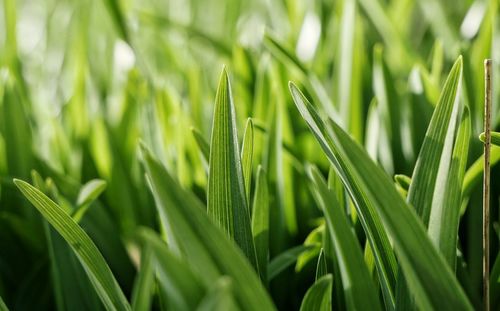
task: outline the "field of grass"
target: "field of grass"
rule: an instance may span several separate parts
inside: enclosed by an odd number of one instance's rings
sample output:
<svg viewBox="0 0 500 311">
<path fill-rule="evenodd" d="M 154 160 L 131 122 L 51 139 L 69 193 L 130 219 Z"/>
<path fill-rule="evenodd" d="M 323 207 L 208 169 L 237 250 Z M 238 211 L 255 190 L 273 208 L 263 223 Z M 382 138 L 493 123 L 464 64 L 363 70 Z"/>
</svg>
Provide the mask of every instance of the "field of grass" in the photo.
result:
<svg viewBox="0 0 500 311">
<path fill-rule="evenodd" d="M 483 301 L 482 231 L 484 136 L 484 59 L 492 59 L 492 130 L 500 130 L 500 1 L 491 0 L 1 0 L 0 13 L 0 310 L 488 310 Z M 491 133 L 490 244 L 490 309 L 500 310 L 500 165 L 500 133 Z"/>
</svg>

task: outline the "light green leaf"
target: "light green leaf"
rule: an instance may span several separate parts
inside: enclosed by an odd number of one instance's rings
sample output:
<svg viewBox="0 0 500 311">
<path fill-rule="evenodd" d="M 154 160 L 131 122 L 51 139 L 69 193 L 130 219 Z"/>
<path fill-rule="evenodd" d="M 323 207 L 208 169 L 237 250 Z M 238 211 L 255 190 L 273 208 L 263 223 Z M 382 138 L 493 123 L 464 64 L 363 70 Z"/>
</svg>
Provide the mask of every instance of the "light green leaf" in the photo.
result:
<svg viewBox="0 0 500 311">
<path fill-rule="evenodd" d="M 385 227 L 393 240 L 396 253 L 403 272 L 419 307 L 423 309 L 455 310 L 460 309 L 472 310 L 471 305 L 447 264 L 432 243 L 417 216 L 408 206 L 397 192 L 388 176 L 371 160 L 366 152 L 358 145 L 334 122 L 329 122 L 327 126 L 320 118 L 315 110 L 294 84 L 289 85 L 296 105 L 305 120 L 344 183 L 358 209 L 360 219 L 374 215 L 380 215 Z M 358 207 L 362 204 L 371 207 L 371 214 Z M 374 254 L 377 258 L 376 250 L 371 243 Z M 368 231 L 367 235 L 369 239 L 373 232 Z M 384 275 L 377 269 L 379 278 Z"/>
<path fill-rule="evenodd" d="M 241 156 L 243 173 L 246 195 L 247 202 L 247 206 L 250 206 L 251 180 L 252 180 L 252 168 L 253 146 L 254 135 L 253 130 L 253 123 L 251 118 L 248 118 L 245 128 L 241 150 Z"/>
<path fill-rule="evenodd" d="M 82 186 L 78 195 L 77 202 L 76 201 L 77 206 L 72 215 L 73 219 L 77 222 L 79 222 L 92 202 L 97 199 L 101 193 L 105 190 L 107 185 L 106 181 L 98 179 L 95 179 L 88 182 Z"/>
<path fill-rule="evenodd" d="M 166 227 L 169 239 L 169 246 L 179 253 L 183 255 L 183 259 L 193 268 L 203 281 L 206 286 L 211 286 L 222 275 L 227 275 L 232 278 L 234 286 L 234 293 L 240 308 L 247 310 L 274 310 L 275 308 L 268 294 L 254 271 L 242 252 L 237 248 L 217 226 L 213 224 L 207 216 L 203 204 L 191 193 L 185 190 L 174 180 L 160 163 L 144 147 L 142 151 L 147 174 L 150 184 L 162 222 Z"/>
<path fill-rule="evenodd" d="M 329 190 L 325 181 L 318 170 L 314 167 L 310 167 L 308 174 L 313 183 L 313 193 L 316 201 L 323 211 L 337 257 L 343 283 L 345 287 L 344 292 L 347 308 L 353 310 L 381 310 L 378 296 L 365 263 L 362 251 L 356 238 L 350 228 L 345 215 L 341 209 L 338 201 L 333 192 Z M 363 296 L 363 300 L 358 298 Z"/>
<path fill-rule="evenodd" d="M 327 264 L 323 248 L 320 251 L 318 258 L 318 260 L 316 270 L 315 280 L 318 281 L 321 277 L 325 276 L 328 272 L 327 268 Z"/>
<path fill-rule="evenodd" d="M 239 246 L 257 271 L 256 253 L 252 237 L 250 222 L 250 215 L 245 194 L 242 167 L 239 151 L 236 127 L 235 112 L 228 75 L 224 67 L 220 78 L 215 101 L 214 115 L 210 153 L 207 198 L 207 211 L 209 216 Z"/>
<path fill-rule="evenodd" d="M 210 146 L 201 133 L 195 128 L 191 128 L 192 133 L 199 148 L 203 157 L 204 161 L 209 162 L 210 154 Z"/>
<path fill-rule="evenodd" d="M 452 157 L 446 178 L 443 202 L 439 205 L 433 208 L 433 213 L 429 225 L 428 231 L 432 241 L 435 243 L 454 272 L 456 265 L 456 254 L 458 238 L 458 230 L 460 219 L 460 213 L 462 194 L 462 185 L 468 158 L 469 142 L 471 130 L 471 124 L 469 111 L 467 106 L 462 116 L 455 142 Z"/>
<path fill-rule="evenodd" d="M 332 310 L 332 305 L 331 300 L 333 279 L 331 274 L 327 274 L 315 282 L 309 289 L 306 293 L 302 302 L 300 309 L 300 311 L 328 311 Z M 362 300 L 365 298 L 363 297 L 358 300 Z"/>
<path fill-rule="evenodd" d="M 304 252 L 314 248 L 313 246 L 304 245 L 300 245 L 289 249 L 280 254 L 271 260 L 268 266 L 267 271 L 268 277 L 268 281 L 272 280 L 284 270 L 289 267 L 295 262 L 296 262 L 299 256 Z"/>
<path fill-rule="evenodd" d="M 269 200 L 267 179 L 264 171 L 260 165 L 259 166 L 257 172 L 257 176 L 255 192 L 253 201 L 252 224 L 252 232 L 255 245 L 259 270 L 261 279 L 263 282 L 267 282 L 267 268 L 269 252 Z"/>
<path fill-rule="evenodd" d="M 490 132 L 491 137 L 490 135 L 491 141 L 490 139 L 491 144 L 498 146 L 500 146 L 500 132 L 496 132 L 492 131 L 493 132 Z M 484 144 L 485 140 L 485 134 L 484 132 L 479 135 L 479 138 Z"/>
<path fill-rule="evenodd" d="M 16 179 L 13 180 L 16 185 L 23 194 L 38 210 L 43 216 L 61 235 L 66 240 L 73 250 L 84 267 L 95 289 L 105 306 L 110 310 L 130 310 L 130 306 L 101 253 L 84 230 L 67 214 L 56 204 L 41 192 L 26 182 Z"/>
<path fill-rule="evenodd" d="M 456 129 L 457 120 L 457 116 L 459 112 L 459 102 L 460 86 L 462 78 L 462 59 L 460 56 L 455 63 L 446 81 L 438 103 L 434 112 L 426 134 L 412 177 L 412 181 L 408 193 L 408 201 L 416 210 L 425 226 L 428 226 L 432 211 L 435 206 L 440 206 L 445 195 L 441 186 L 444 183 L 438 178 L 444 178 L 445 173 L 448 168 L 452 156 L 453 140 Z"/>
</svg>

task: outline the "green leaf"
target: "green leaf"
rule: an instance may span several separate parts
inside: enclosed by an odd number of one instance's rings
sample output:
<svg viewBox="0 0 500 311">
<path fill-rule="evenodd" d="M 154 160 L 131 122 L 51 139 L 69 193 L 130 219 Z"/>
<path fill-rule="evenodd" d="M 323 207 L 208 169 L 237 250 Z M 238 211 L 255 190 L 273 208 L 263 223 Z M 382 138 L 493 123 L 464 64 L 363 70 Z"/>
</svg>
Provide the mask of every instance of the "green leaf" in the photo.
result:
<svg viewBox="0 0 500 311">
<path fill-rule="evenodd" d="M 101 193 L 105 190 L 107 185 L 106 181 L 98 179 L 95 179 L 88 182 L 82 186 L 78 195 L 77 202 L 77 206 L 72 215 L 73 219 L 77 222 L 79 222 L 92 202 L 98 198 Z"/>
<path fill-rule="evenodd" d="M 317 265 L 316 269 L 316 273 L 315 278 L 316 282 L 322 277 L 326 275 L 328 272 L 327 268 L 327 264 L 323 248 L 322 248 L 318 257 Z"/>
<path fill-rule="evenodd" d="M 396 174 L 394 177 L 395 182 L 403 189 L 407 191 L 409 188 L 411 184 L 411 178 L 403 174 Z"/>
<path fill-rule="evenodd" d="M 9 310 L 5 304 L 1 296 L 0 297 L 0 311 L 9 311 Z"/>
<path fill-rule="evenodd" d="M 160 216 L 165 227 L 170 247 L 176 252 L 183 254 L 183 258 L 196 272 L 207 286 L 211 286 L 222 275 L 227 275 L 232 278 L 234 286 L 234 293 L 240 307 L 244 310 L 274 310 L 275 308 L 269 296 L 252 267 L 243 254 L 207 216 L 203 204 L 191 193 L 185 190 L 174 180 L 160 163 L 143 147 L 142 152 L 147 174 Z"/>
<path fill-rule="evenodd" d="M 479 184 L 482 179 L 484 168 L 484 154 L 482 154 L 469 168 L 466 173 L 464 177 L 464 181 L 462 189 L 462 194 L 464 199 L 469 197 L 473 189 Z M 495 166 L 500 160 L 500 147 L 493 145 L 491 146 L 490 163 L 491 167 Z"/>
<path fill-rule="evenodd" d="M 290 89 L 295 103 L 303 117 L 306 121 L 329 159 L 336 169 L 351 197 L 354 202 L 358 216 L 372 248 L 379 277 L 386 302 L 390 305 L 394 304 L 394 292 L 396 276 L 396 261 L 387 234 L 383 228 L 380 216 L 376 211 L 376 205 L 370 200 L 366 194 L 366 189 L 360 186 L 357 176 L 345 173 L 343 170 L 349 165 L 347 160 L 343 160 L 344 155 L 340 155 L 340 150 L 335 146 L 326 126 L 312 106 L 294 84 L 290 82 Z M 353 171 L 350 167 L 348 170 Z"/>
<path fill-rule="evenodd" d="M 204 161 L 209 162 L 210 154 L 210 146 L 201 133 L 195 128 L 191 128 L 192 133 L 199 148 L 203 157 Z"/>
<path fill-rule="evenodd" d="M 371 160 L 366 152 L 358 145 L 334 122 L 329 122 L 327 126 L 320 118 L 315 110 L 295 85 L 290 84 L 290 89 L 296 105 L 305 120 L 344 183 L 358 209 L 360 219 L 373 215 L 380 215 L 386 229 L 393 239 L 395 251 L 409 287 L 414 296 L 418 306 L 422 309 L 454 310 L 459 309 L 472 310 L 471 305 L 447 264 L 429 239 L 425 229 L 415 214 L 408 206 L 394 187 L 388 176 Z M 371 207 L 371 213 L 367 214 L 366 210 L 358 208 L 362 204 Z M 379 278 L 384 275 L 377 269 Z M 369 239 L 372 233 L 368 231 L 367 235 Z M 370 244 L 376 257 L 375 248 Z"/>
<path fill-rule="evenodd" d="M 440 178 L 445 178 L 444 176 L 449 167 L 452 154 L 453 138 L 456 130 L 457 118 L 459 111 L 459 98 L 460 86 L 462 78 L 462 56 L 455 63 L 445 83 L 444 87 L 430 123 L 412 175 L 412 181 L 408 193 L 408 201 L 416 210 L 425 226 L 428 226 L 433 208 L 441 206 L 443 198 L 447 195 L 443 192 L 442 181 Z"/>
<path fill-rule="evenodd" d="M 376 290 L 372 283 L 370 274 L 364 261 L 363 253 L 356 238 L 351 229 L 337 199 L 332 191 L 328 189 L 328 186 L 318 170 L 314 167 L 310 167 L 308 174 L 313 183 L 314 197 L 317 203 L 323 211 L 340 267 L 342 281 L 345 286 L 344 292 L 347 308 L 353 310 L 381 310 Z M 363 300 L 358 298 L 363 296 Z"/>
<path fill-rule="evenodd" d="M 229 237 L 233 239 L 242 250 L 258 272 L 256 254 L 251 231 L 249 210 L 247 206 L 241 161 L 239 151 L 236 127 L 235 112 L 228 75 L 224 67 L 220 78 L 215 101 L 214 115 L 210 153 L 207 198 L 207 211 L 209 216 Z"/>
<path fill-rule="evenodd" d="M 332 305 L 331 300 L 333 279 L 331 274 L 329 274 L 324 276 L 314 283 L 308 290 L 305 295 L 300 308 L 301 311 L 328 311 L 332 310 Z M 362 300 L 365 298 L 362 297 L 358 300 Z"/>
<path fill-rule="evenodd" d="M 229 310 L 239 310 L 233 296 L 232 291 L 232 282 L 230 278 L 225 275 L 218 280 L 216 282 L 200 303 L 196 310 L 199 311 L 206 311 Z"/>
<path fill-rule="evenodd" d="M 471 124 L 469 111 L 467 106 L 462 116 L 455 142 L 452 157 L 443 187 L 444 187 L 444 197 L 441 204 L 434 207 L 428 230 L 430 238 L 438 247 L 451 268 L 455 272 L 456 262 L 456 254 L 458 238 L 458 230 L 460 219 L 460 212 L 462 196 L 462 185 L 468 158 L 469 141 L 471 130 Z"/>
<path fill-rule="evenodd" d="M 299 256 L 304 252 L 313 248 L 313 246 L 301 245 L 289 249 L 283 252 L 271 260 L 268 266 L 267 271 L 268 277 L 268 281 L 272 280 L 284 270 L 289 267 L 295 262 L 296 262 Z"/>
<path fill-rule="evenodd" d="M 500 147 L 500 132 L 496 132 L 492 131 L 493 132 L 490 132 L 491 137 L 490 135 L 491 141 L 490 139 L 491 144 L 495 145 Z M 485 134 L 484 132 L 479 135 L 479 138 L 484 144 L 485 140 Z"/>
<path fill-rule="evenodd" d="M 243 174 L 247 201 L 247 206 L 251 205 L 250 204 L 251 183 L 252 177 L 252 168 L 253 146 L 254 135 L 253 130 L 253 123 L 251 118 L 248 118 L 245 128 L 241 150 L 241 154 Z"/>
<path fill-rule="evenodd" d="M 153 256 L 152 250 L 150 246 L 144 246 L 141 251 L 140 264 L 134 284 L 131 301 L 133 311 L 146 311 L 151 309 L 152 298 L 155 281 L 154 272 Z"/>
<path fill-rule="evenodd" d="M 158 235 L 148 229 L 143 229 L 140 233 L 141 237 L 145 242 L 151 248 L 155 264 L 155 269 L 158 281 L 161 286 L 161 290 L 165 290 L 165 296 L 168 297 L 168 302 L 171 308 L 175 310 L 193 310 L 201 300 L 205 292 L 205 286 L 190 267 L 187 262 L 175 257 L 164 242 L 160 239 Z"/>
<path fill-rule="evenodd" d="M 252 232 L 255 245 L 259 270 L 261 279 L 263 282 L 267 282 L 267 268 L 269 252 L 269 200 L 267 179 L 265 172 L 261 166 L 259 165 L 257 172 L 257 176 L 256 185 L 253 202 L 252 223 Z"/>
<path fill-rule="evenodd" d="M 21 180 L 14 179 L 15 184 L 23 194 L 37 209 L 43 216 L 61 235 L 66 240 L 73 250 L 84 267 L 95 289 L 105 306 L 110 310 L 130 310 L 130 307 L 125 297 L 101 253 L 84 230 L 67 214 L 56 204 L 36 188 Z"/>
</svg>

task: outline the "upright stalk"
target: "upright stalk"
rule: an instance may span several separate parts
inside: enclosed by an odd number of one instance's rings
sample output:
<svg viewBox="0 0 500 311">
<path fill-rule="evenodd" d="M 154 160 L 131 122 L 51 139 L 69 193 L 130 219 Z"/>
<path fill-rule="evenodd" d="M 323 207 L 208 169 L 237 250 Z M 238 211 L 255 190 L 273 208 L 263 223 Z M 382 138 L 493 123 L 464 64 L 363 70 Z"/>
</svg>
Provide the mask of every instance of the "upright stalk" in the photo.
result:
<svg viewBox="0 0 500 311">
<path fill-rule="evenodd" d="M 491 99 L 492 95 L 491 78 L 491 71 L 492 63 L 491 59 L 486 59 L 484 62 L 485 86 L 484 123 L 485 140 L 484 147 L 484 163 L 483 186 L 483 288 L 484 310 L 489 311 L 490 309 L 489 296 L 489 221 L 490 215 L 489 211 L 490 173 L 490 150 L 491 132 L 490 134 L 491 126 Z"/>
</svg>

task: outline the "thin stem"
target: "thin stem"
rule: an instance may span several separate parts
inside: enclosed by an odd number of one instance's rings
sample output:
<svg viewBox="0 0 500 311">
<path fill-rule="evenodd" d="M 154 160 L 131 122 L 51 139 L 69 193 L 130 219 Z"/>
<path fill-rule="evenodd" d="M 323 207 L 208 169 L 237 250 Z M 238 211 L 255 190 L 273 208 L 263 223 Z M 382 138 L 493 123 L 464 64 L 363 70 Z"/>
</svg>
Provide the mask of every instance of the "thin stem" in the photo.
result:
<svg viewBox="0 0 500 311">
<path fill-rule="evenodd" d="M 490 159 L 491 123 L 491 100 L 492 94 L 491 79 L 492 63 L 491 59 L 486 59 L 484 62 L 485 86 L 484 130 L 485 134 L 484 153 L 484 163 L 483 186 L 483 288 L 484 310 L 490 311 L 489 294 L 489 232 L 490 212 L 489 208 L 490 190 Z"/>
</svg>

